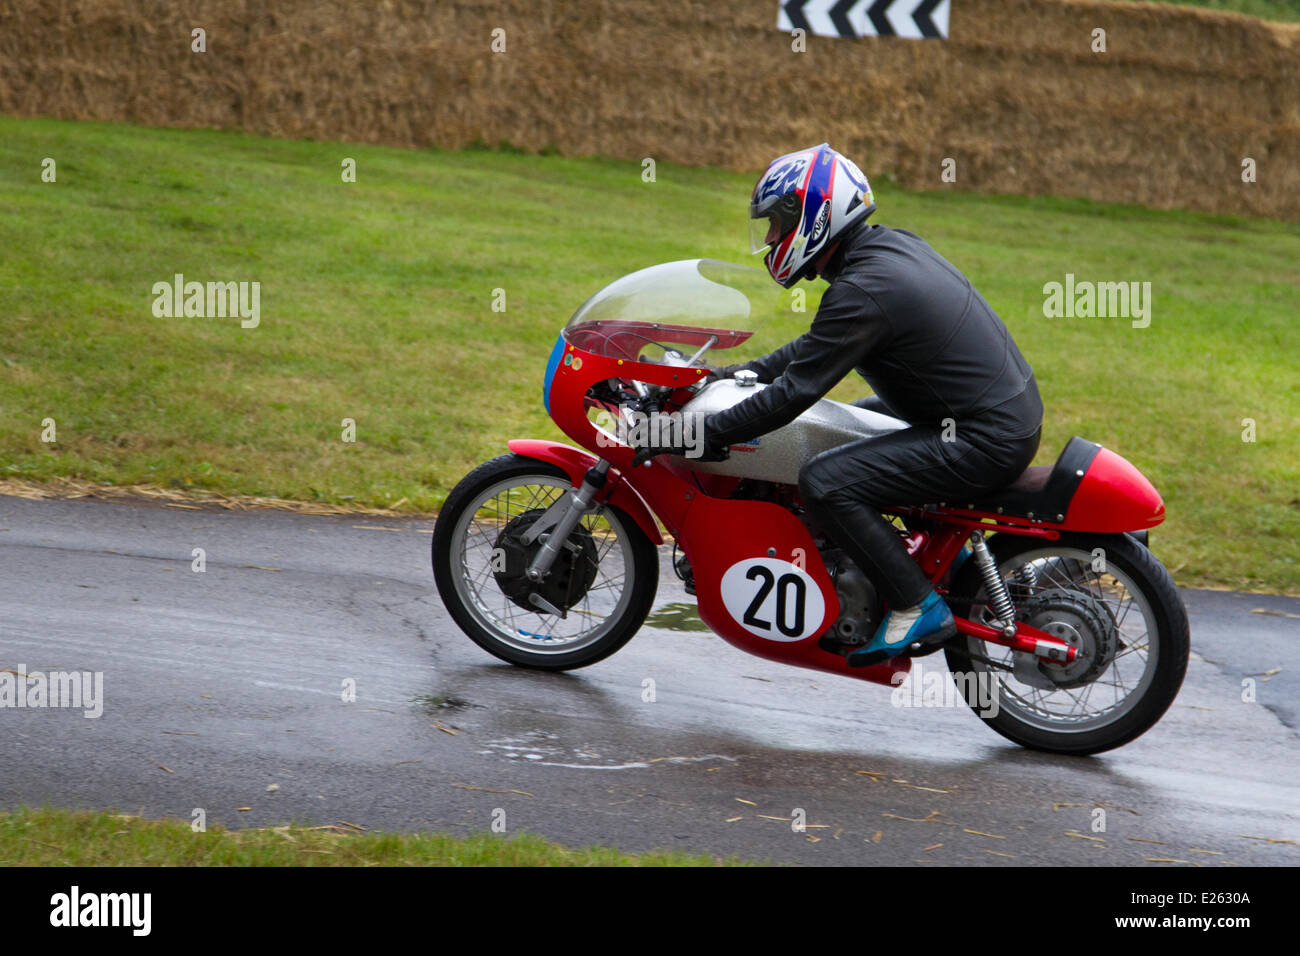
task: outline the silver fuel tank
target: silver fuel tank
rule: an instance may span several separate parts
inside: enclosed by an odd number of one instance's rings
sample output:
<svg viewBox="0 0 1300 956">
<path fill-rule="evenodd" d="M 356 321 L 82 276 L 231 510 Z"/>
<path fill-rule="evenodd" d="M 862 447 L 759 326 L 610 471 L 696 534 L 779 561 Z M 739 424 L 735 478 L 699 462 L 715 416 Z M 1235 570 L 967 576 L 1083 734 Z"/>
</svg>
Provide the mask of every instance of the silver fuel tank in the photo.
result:
<svg viewBox="0 0 1300 956">
<path fill-rule="evenodd" d="M 676 457 L 673 462 L 699 472 L 749 478 L 786 484 L 796 484 L 801 466 L 820 452 L 854 441 L 884 434 L 908 427 L 902 420 L 833 400 L 823 398 L 788 425 L 746 443 L 732 445 L 729 459 L 718 462 Z M 767 387 L 760 384 L 742 385 L 731 379 L 722 379 L 709 383 L 683 408 L 686 412 L 709 414 L 730 408 Z"/>
</svg>

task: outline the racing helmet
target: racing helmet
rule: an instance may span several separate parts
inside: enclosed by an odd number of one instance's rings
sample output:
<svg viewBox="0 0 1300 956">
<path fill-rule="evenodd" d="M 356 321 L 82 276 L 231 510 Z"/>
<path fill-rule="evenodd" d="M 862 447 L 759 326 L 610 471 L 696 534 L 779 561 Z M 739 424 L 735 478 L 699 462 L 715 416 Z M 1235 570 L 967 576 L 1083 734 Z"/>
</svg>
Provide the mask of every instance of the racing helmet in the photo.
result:
<svg viewBox="0 0 1300 956">
<path fill-rule="evenodd" d="M 781 156 L 769 164 L 754 188 L 749 208 L 751 253 L 766 251 L 765 264 L 772 277 L 785 288 L 790 288 L 801 278 L 812 278 L 812 264 L 847 228 L 869 216 L 876 208 L 867 178 L 852 161 L 825 144 Z"/>
</svg>

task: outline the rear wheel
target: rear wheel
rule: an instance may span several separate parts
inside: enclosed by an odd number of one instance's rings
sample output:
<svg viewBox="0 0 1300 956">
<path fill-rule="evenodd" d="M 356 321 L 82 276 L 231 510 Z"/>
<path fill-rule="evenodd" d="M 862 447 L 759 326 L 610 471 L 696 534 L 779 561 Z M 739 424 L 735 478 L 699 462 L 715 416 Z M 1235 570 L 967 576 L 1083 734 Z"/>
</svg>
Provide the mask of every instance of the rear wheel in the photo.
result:
<svg viewBox="0 0 1300 956">
<path fill-rule="evenodd" d="M 1023 746 L 1056 753 L 1091 754 L 1122 746 L 1151 728 L 1171 704 L 1181 686 L 1188 660 L 1189 636 L 1186 612 L 1170 575 L 1152 553 L 1128 535 L 1062 535 L 1058 541 L 998 533 L 988 544 L 1020 620 L 1076 647 L 1076 660 L 1065 666 L 1042 662 L 1030 655 L 960 634 L 945 647 L 949 668 L 971 707 L 997 732 Z M 954 580 L 949 600 L 954 612 L 988 624 L 994 620 L 983 581 L 973 560 L 966 560 Z M 997 705 L 986 708 L 992 694 Z"/>
<path fill-rule="evenodd" d="M 432 545 L 433 572 L 440 595 L 451 616 L 472 640 L 491 654 L 517 665 L 549 670 L 565 670 L 591 665 L 617 651 L 637 632 L 651 608 L 657 588 L 658 558 L 656 547 L 626 513 L 608 504 L 581 518 L 545 580 L 533 583 L 524 573 L 546 536 L 528 544 L 523 535 L 545 510 L 572 487 L 569 476 L 559 467 L 512 453 L 493 459 L 471 472 L 453 489 L 437 519 Z M 547 604 L 563 613 L 557 614 L 542 609 Z"/>
</svg>

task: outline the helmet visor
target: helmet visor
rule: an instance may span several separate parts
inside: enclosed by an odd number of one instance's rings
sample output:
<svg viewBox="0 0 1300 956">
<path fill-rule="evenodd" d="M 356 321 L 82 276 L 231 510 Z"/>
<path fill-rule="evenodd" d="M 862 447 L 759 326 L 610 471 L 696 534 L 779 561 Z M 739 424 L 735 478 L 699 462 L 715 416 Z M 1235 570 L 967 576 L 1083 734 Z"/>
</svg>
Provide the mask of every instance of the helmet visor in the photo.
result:
<svg viewBox="0 0 1300 956">
<path fill-rule="evenodd" d="M 770 245 L 779 238 L 776 234 L 779 229 L 776 216 L 774 212 L 770 215 L 749 219 L 749 229 L 750 251 L 752 255 L 767 251 Z"/>
<path fill-rule="evenodd" d="M 765 251 L 785 238 L 798 224 L 801 206 L 799 196 L 792 194 L 787 194 L 773 203 L 767 203 L 760 213 L 751 205 L 749 225 L 750 251 L 754 254 Z"/>
</svg>

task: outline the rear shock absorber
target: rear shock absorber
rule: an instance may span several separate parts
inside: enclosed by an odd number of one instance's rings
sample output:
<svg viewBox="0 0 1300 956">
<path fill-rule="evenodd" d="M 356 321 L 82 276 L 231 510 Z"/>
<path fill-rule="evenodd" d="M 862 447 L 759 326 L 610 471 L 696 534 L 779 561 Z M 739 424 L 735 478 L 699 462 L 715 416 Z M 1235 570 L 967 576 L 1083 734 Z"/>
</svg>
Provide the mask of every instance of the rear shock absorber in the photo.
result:
<svg viewBox="0 0 1300 956">
<path fill-rule="evenodd" d="M 1016 633 L 1015 608 L 1008 593 L 1005 583 L 984 541 L 983 532 L 976 530 L 971 533 L 970 538 L 974 560 L 984 582 L 989 598 L 989 604 L 1002 627 L 1003 634 L 1009 638 Z"/>
</svg>

